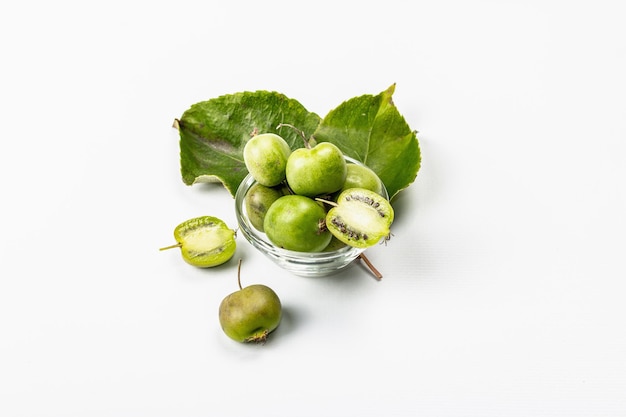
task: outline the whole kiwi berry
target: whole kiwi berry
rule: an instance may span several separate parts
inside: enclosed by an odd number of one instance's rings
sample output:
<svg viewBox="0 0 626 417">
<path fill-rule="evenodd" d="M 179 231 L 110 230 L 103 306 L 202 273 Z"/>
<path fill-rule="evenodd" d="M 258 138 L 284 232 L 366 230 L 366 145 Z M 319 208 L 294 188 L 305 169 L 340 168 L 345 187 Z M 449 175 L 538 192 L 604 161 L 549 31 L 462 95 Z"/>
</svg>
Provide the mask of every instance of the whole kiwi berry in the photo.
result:
<svg viewBox="0 0 626 417">
<path fill-rule="evenodd" d="M 219 307 L 219 320 L 224 333 L 233 340 L 245 343 L 264 343 L 270 333 L 278 327 L 282 316 L 282 307 L 280 299 L 272 289 L 262 284 L 255 284 L 242 288 L 240 276 L 241 266 L 241 260 L 239 260 L 238 271 L 238 280 L 239 290 L 230 294 L 223 299 Z"/>
</svg>

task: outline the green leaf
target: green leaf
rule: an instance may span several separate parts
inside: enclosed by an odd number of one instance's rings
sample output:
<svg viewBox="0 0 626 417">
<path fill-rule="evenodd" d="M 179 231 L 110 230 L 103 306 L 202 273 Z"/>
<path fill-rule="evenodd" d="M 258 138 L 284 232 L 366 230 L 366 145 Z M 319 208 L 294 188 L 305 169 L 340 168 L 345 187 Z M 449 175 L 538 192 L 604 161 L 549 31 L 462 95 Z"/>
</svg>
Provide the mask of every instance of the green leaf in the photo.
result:
<svg viewBox="0 0 626 417">
<path fill-rule="evenodd" d="M 376 172 L 385 185 L 391 198 L 410 185 L 415 179 L 421 163 L 421 155 L 416 132 L 412 131 L 393 103 L 392 98 L 395 88 L 395 84 L 378 95 L 364 95 L 347 100 L 331 111 L 323 119 L 313 135 L 317 142 L 330 142 L 335 144 L 347 155 L 363 163 Z"/>
<path fill-rule="evenodd" d="M 285 139 L 292 149 L 304 146 L 303 138 L 294 130 L 286 127 L 276 130 L 279 123 L 287 123 L 296 126 L 308 136 L 312 134 L 320 122 L 320 117 L 316 114 L 308 111 L 297 101 L 279 93 L 266 91 L 255 91 L 226 95 L 192 105 L 175 124 L 179 131 L 180 139 L 180 152 L 181 174 L 184 183 L 188 185 L 203 182 L 222 182 L 233 196 L 241 182 L 248 173 L 243 160 L 243 148 L 254 132 L 262 133 L 269 132 L 277 133 Z"/>
</svg>

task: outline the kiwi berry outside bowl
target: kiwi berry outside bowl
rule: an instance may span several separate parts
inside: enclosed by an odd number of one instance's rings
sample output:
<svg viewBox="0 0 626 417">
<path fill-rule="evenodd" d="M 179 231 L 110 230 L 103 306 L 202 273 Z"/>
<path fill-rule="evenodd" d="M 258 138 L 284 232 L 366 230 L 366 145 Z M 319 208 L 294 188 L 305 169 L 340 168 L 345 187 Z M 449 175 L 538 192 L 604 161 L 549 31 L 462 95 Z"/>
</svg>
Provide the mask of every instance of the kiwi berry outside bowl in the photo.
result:
<svg viewBox="0 0 626 417">
<path fill-rule="evenodd" d="M 317 277 L 331 275 L 351 265 L 360 255 L 364 249 L 345 246 L 337 250 L 324 252 L 300 252 L 283 249 L 271 243 L 265 234 L 256 229 L 251 223 L 245 210 L 245 197 L 248 191 L 256 182 L 251 175 L 247 175 L 238 187 L 235 196 L 235 210 L 240 232 L 254 247 L 284 269 L 300 276 Z M 345 157 L 347 163 L 362 164 L 351 158 Z M 383 196 L 388 199 L 386 190 L 383 185 Z"/>
</svg>

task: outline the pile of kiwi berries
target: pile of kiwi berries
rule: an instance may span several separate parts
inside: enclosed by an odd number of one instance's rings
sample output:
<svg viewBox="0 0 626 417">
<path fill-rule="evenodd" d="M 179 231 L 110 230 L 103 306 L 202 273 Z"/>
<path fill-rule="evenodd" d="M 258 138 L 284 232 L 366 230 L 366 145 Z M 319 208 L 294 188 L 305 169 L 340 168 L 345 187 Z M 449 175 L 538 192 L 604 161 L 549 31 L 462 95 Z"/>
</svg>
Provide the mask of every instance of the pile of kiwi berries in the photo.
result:
<svg viewBox="0 0 626 417">
<path fill-rule="evenodd" d="M 327 142 L 315 144 L 302 133 L 305 146 L 292 151 L 286 141 L 279 135 L 272 133 L 257 134 L 246 143 L 243 153 L 244 161 L 249 173 L 256 181 L 245 196 L 245 207 L 251 224 L 258 230 L 264 233 L 273 244 L 284 249 L 301 252 L 318 252 L 334 250 L 344 245 L 360 248 L 367 248 L 390 236 L 390 227 L 394 218 L 393 208 L 385 196 L 383 183 L 374 172 L 364 165 L 348 163 L 342 151 L 334 144 Z M 278 125 L 294 128 L 290 125 Z"/>
<path fill-rule="evenodd" d="M 246 144 L 243 151 L 244 162 L 255 183 L 245 196 L 245 208 L 252 226 L 264 233 L 273 244 L 284 249 L 301 252 L 319 252 L 336 250 L 346 245 L 359 248 L 367 248 L 389 237 L 395 212 L 386 197 L 383 184 L 377 175 L 364 165 L 349 163 L 336 145 L 326 142 L 316 144 L 299 130 L 305 146 L 292 151 L 286 141 L 279 135 L 272 133 L 255 134 Z M 238 266 L 238 290 L 225 297 L 219 307 L 219 322 L 224 333 L 233 340 L 245 343 L 264 343 L 270 333 L 278 327 L 282 316 L 282 306 L 278 295 L 269 287 L 259 284 L 241 287 L 241 259 Z M 236 250 L 236 232 L 220 219 L 212 216 L 202 216 L 182 222 L 174 230 L 175 244 L 160 249 L 180 248 L 184 261 L 196 267 L 209 268 L 224 264 L 232 258 Z M 361 257 L 376 275 L 381 276 L 366 258 Z"/>
</svg>

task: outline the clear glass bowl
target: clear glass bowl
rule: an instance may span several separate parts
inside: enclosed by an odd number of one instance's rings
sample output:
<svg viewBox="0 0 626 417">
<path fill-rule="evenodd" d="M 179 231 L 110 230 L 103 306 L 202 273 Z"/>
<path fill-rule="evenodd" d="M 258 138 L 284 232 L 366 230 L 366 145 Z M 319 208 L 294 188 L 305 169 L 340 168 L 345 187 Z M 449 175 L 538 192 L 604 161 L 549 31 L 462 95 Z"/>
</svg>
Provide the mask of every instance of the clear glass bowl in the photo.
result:
<svg viewBox="0 0 626 417">
<path fill-rule="evenodd" d="M 364 250 L 347 246 L 334 251 L 309 253 L 286 250 L 271 243 L 265 234 L 257 230 L 251 223 L 248 217 L 244 203 L 246 194 L 256 182 L 251 175 L 247 175 L 239 186 L 235 195 L 235 209 L 240 232 L 252 245 L 282 268 L 300 276 L 307 276 L 311 277 L 331 275 L 351 265 Z M 349 157 L 345 157 L 347 162 L 362 165 L 361 163 Z M 384 198 L 388 198 L 386 190 L 383 185 Z"/>
</svg>

